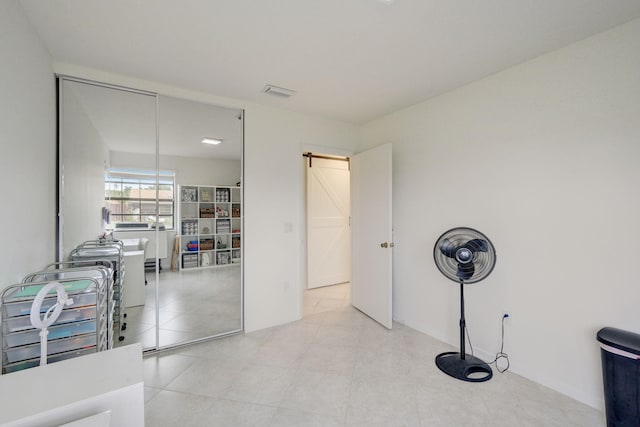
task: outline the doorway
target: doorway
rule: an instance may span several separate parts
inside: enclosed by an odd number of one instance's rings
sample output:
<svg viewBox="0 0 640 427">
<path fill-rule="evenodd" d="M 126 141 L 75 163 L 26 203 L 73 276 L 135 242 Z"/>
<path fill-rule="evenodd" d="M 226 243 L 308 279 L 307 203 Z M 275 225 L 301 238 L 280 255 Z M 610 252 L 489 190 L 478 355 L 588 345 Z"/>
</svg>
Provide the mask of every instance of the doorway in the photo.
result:
<svg viewBox="0 0 640 427">
<path fill-rule="evenodd" d="M 392 329 L 392 281 L 393 251 L 394 247 L 392 225 L 392 145 L 388 143 L 353 155 L 348 159 L 349 189 L 349 217 L 348 224 L 350 239 L 350 249 L 343 258 L 350 266 L 348 280 L 348 303 L 388 329 Z M 304 291 L 303 310 L 305 317 L 309 312 L 318 311 L 320 302 L 318 293 L 326 292 L 329 287 L 340 286 L 328 284 L 324 287 L 308 289 Z M 318 155 L 306 153 L 303 177 L 308 178 L 307 170 L 313 168 L 313 161 Z M 303 215 L 304 229 L 308 229 L 309 215 L 306 202 L 304 208 L 307 215 Z M 308 262 L 313 261 L 310 250 L 306 250 Z M 312 271 L 313 266 L 306 265 L 306 272 Z M 309 283 L 309 277 L 303 277 L 302 283 Z M 304 247 L 307 249 L 309 245 L 307 236 Z M 310 183 L 306 182 L 304 188 L 311 187 Z M 308 200 L 305 190 L 304 201 Z"/>
<path fill-rule="evenodd" d="M 349 158 L 347 157 L 305 152 L 306 212 L 306 254 L 306 283 L 303 309 L 305 316 L 336 308 L 349 303 L 350 261 L 350 181 Z"/>
</svg>

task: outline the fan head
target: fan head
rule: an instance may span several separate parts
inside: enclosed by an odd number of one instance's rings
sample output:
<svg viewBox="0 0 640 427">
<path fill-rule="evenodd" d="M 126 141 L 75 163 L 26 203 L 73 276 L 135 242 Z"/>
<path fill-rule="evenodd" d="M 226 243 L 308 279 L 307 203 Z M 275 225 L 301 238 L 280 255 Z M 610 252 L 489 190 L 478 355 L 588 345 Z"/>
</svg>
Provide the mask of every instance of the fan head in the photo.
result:
<svg viewBox="0 0 640 427">
<path fill-rule="evenodd" d="M 434 248 L 434 259 L 437 267 L 444 276 L 455 282 L 469 284 L 479 282 L 488 276 L 494 268 L 496 260 L 496 254 L 494 246 L 486 236 L 475 229 L 464 227 L 459 227 L 448 230 L 437 239 Z"/>
</svg>

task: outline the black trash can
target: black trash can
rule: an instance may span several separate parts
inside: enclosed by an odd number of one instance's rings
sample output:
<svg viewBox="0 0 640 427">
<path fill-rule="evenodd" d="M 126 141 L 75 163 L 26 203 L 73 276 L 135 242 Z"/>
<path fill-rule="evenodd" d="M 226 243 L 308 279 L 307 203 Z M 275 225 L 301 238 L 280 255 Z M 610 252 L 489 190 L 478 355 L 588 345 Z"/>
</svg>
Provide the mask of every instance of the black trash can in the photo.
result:
<svg viewBox="0 0 640 427">
<path fill-rule="evenodd" d="M 608 427 L 636 427 L 640 426 L 640 335 L 635 333 L 609 327 L 604 327 L 597 334 L 597 339 L 600 343 L 603 375 L 606 418 Z"/>
</svg>

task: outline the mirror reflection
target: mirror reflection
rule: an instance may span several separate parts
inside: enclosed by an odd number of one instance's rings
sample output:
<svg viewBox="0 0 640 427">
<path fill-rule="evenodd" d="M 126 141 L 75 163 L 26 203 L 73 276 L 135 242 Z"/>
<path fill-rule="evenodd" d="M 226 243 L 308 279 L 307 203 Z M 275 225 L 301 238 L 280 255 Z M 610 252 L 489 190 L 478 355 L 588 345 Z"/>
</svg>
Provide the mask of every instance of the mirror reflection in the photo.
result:
<svg viewBox="0 0 640 427">
<path fill-rule="evenodd" d="M 114 345 L 142 342 L 145 349 L 160 348 L 242 330 L 241 272 L 242 266 L 242 195 L 241 188 L 243 127 L 241 110 L 219 107 L 192 101 L 129 91 L 63 79 L 61 86 L 61 193 L 60 258 L 67 259 L 72 250 L 85 242 L 106 234 L 122 244 L 124 257 L 123 302 L 120 334 Z M 206 139 L 220 141 L 216 144 L 201 142 Z M 156 120 L 159 143 L 156 145 Z"/>
</svg>

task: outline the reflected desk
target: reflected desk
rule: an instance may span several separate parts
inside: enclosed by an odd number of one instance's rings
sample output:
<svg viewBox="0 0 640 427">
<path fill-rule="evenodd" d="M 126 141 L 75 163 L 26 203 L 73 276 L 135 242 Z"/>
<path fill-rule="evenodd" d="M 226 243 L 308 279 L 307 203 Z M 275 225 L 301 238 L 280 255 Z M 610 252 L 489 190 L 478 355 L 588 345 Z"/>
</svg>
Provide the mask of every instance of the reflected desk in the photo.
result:
<svg viewBox="0 0 640 427">
<path fill-rule="evenodd" d="M 148 239 L 148 243 L 146 247 L 146 257 L 145 261 L 150 261 L 155 262 L 156 254 L 156 230 L 149 228 L 132 228 L 134 229 L 118 230 L 113 230 L 113 238 L 124 241 L 127 240 L 144 238 Z M 157 255 L 160 260 L 167 257 L 167 230 L 162 229 L 158 231 L 158 248 Z"/>
</svg>

